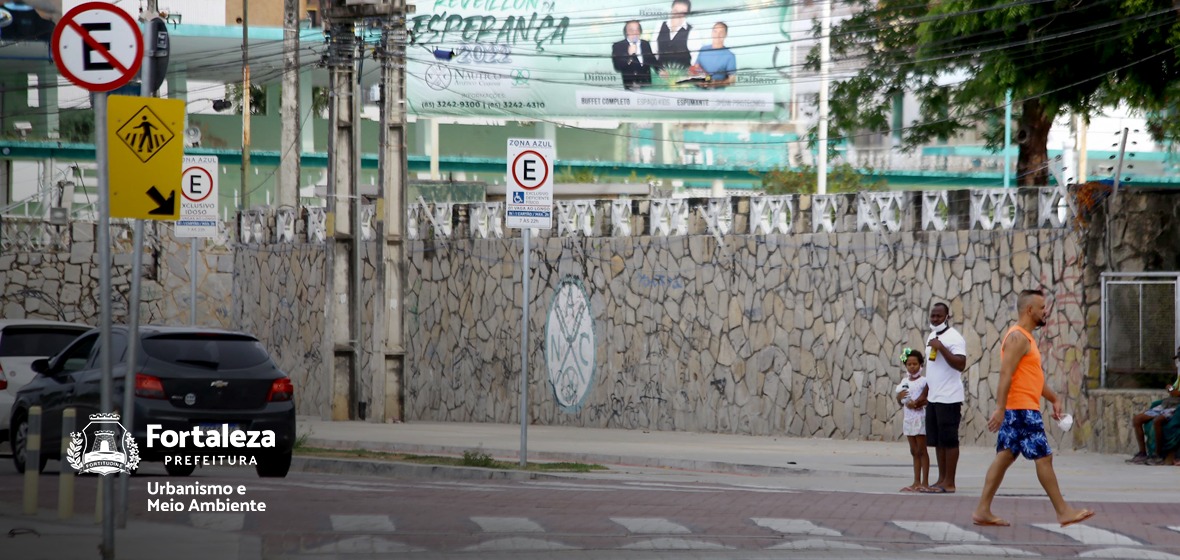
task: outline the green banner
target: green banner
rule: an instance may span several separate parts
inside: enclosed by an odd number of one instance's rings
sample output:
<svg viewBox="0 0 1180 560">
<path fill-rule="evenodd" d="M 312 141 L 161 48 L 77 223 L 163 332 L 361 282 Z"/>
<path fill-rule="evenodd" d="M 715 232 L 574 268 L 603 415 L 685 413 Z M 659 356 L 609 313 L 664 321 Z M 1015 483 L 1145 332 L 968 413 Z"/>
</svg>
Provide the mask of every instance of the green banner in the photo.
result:
<svg viewBox="0 0 1180 560">
<path fill-rule="evenodd" d="M 462 116 L 519 119 L 573 119 L 596 118 L 633 120 L 698 121 L 722 119 L 774 122 L 788 119 L 792 68 L 800 62 L 792 60 L 792 7 L 780 0 L 713 0 L 641 2 L 634 0 L 435 0 L 418 4 L 418 12 L 408 16 L 407 81 L 409 112 L 419 116 Z"/>
</svg>

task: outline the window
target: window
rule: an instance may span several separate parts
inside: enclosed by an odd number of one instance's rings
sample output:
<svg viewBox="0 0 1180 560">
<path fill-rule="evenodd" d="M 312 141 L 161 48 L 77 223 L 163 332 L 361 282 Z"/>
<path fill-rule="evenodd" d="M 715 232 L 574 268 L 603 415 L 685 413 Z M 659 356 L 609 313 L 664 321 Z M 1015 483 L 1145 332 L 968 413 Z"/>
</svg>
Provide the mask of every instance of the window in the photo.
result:
<svg viewBox="0 0 1180 560">
<path fill-rule="evenodd" d="M 143 339 L 144 352 L 150 357 L 173 364 L 221 370 L 240 369 L 264 364 L 270 358 L 260 341 L 252 338 L 232 335 L 189 333 L 182 334 L 155 336 Z"/>
<path fill-rule="evenodd" d="M 60 328 L 8 326 L 0 335 L 0 357 L 28 356 L 41 357 L 47 357 L 55 355 L 81 334 L 86 332 L 87 328 L 78 328 L 74 329 Z"/>
<path fill-rule="evenodd" d="M 1179 342 L 1177 336 L 1177 283 L 1180 273 L 1107 273 L 1102 276 L 1103 311 L 1102 338 L 1102 386 L 1108 388 L 1162 388 L 1177 375 L 1172 358 Z"/>
<path fill-rule="evenodd" d="M 72 345 L 61 355 L 59 360 L 56 365 L 59 373 L 68 373 L 84 369 L 88 363 L 93 349 L 98 339 L 98 334 L 94 333 L 86 336 L 80 339 Z"/>
</svg>

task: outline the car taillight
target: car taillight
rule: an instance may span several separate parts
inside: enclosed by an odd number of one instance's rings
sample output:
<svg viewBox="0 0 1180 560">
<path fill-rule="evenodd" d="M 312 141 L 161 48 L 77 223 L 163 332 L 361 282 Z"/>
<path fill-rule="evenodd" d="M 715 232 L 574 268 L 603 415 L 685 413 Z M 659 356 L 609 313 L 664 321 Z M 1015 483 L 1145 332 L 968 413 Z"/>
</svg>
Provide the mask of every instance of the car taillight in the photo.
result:
<svg viewBox="0 0 1180 560">
<path fill-rule="evenodd" d="M 0 366 L 0 390 L 6 390 L 8 383 L 2 366 Z"/>
<path fill-rule="evenodd" d="M 140 373 L 136 374 L 135 387 L 135 395 L 146 398 L 157 399 L 166 399 L 161 380 L 156 377 Z"/>
<path fill-rule="evenodd" d="M 272 384 L 267 398 L 268 402 L 288 401 L 292 399 L 293 395 L 293 385 L 288 377 L 284 377 L 275 380 Z"/>
</svg>

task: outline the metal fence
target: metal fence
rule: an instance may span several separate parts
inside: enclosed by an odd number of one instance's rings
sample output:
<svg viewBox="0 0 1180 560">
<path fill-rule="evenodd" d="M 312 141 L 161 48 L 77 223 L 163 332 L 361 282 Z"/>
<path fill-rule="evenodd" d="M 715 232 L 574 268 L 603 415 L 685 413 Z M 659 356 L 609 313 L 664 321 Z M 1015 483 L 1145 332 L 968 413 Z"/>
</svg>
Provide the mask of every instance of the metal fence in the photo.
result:
<svg viewBox="0 0 1180 560">
<path fill-rule="evenodd" d="M 1177 289 L 1180 273 L 1103 273 L 1102 278 L 1102 386 L 1108 388 L 1161 388 L 1176 377 L 1173 356 L 1180 340 L 1177 335 L 1180 330 L 1180 318 L 1177 314 L 1179 293 Z"/>
</svg>

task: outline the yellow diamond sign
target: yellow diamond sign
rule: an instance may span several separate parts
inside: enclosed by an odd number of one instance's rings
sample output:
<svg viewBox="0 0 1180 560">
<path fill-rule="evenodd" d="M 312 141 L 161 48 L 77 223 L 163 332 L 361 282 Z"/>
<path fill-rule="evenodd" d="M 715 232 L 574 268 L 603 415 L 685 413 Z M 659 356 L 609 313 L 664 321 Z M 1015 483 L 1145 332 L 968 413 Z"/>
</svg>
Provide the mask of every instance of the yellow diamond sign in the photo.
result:
<svg viewBox="0 0 1180 560">
<path fill-rule="evenodd" d="M 179 134 L 183 129 L 185 114 L 185 104 L 182 100 L 124 96 L 110 96 L 108 100 L 107 141 L 111 217 L 162 220 L 178 220 L 180 206 L 177 193 L 181 181 L 183 161 L 183 141 Z"/>
</svg>

